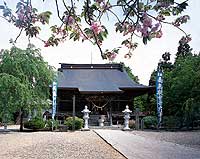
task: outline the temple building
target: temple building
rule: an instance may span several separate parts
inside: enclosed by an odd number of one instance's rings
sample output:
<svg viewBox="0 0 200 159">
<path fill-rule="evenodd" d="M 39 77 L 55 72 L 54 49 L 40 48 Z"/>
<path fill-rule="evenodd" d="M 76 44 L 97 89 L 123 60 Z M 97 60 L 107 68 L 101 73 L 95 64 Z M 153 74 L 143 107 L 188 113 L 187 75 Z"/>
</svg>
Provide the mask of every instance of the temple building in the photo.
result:
<svg viewBox="0 0 200 159">
<path fill-rule="evenodd" d="M 133 101 L 135 97 L 142 95 L 146 93 L 153 93 L 155 88 L 139 84 L 134 81 L 130 78 L 125 70 L 121 64 L 69 64 L 61 63 L 61 68 L 58 69 L 58 76 L 57 80 L 58 84 L 57 89 L 57 104 L 56 117 L 61 120 L 69 116 L 75 115 L 81 117 L 83 115 L 81 112 L 87 104 L 89 110 L 91 111 L 89 125 L 98 125 L 99 118 L 103 116 L 105 117 L 105 125 L 109 125 L 116 124 L 122 120 L 123 120 L 123 115 L 122 110 L 124 110 L 126 105 L 129 105 L 129 109 L 133 109 Z"/>
</svg>

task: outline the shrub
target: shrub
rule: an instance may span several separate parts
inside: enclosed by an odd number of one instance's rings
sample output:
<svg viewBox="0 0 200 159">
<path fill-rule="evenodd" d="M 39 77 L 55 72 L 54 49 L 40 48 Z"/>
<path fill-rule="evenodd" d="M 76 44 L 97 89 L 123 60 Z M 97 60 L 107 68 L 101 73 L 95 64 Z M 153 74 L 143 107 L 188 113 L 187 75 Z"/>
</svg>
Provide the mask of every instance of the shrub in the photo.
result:
<svg viewBox="0 0 200 159">
<path fill-rule="evenodd" d="M 171 128 L 169 129 L 174 128 L 181 126 L 180 125 L 180 119 L 174 116 L 166 116 L 164 117 L 163 118 L 163 126 L 167 128 Z"/>
<path fill-rule="evenodd" d="M 58 128 L 59 122 L 59 121 L 52 119 L 48 120 L 46 122 L 46 128 L 51 129 L 52 129 L 52 125 L 54 130 Z"/>
<path fill-rule="evenodd" d="M 83 125 L 83 119 L 76 117 L 75 118 L 75 130 L 81 129 Z M 73 122 L 73 117 L 68 117 L 65 121 L 64 124 L 69 128 L 67 129 L 72 130 Z"/>
<path fill-rule="evenodd" d="M 130 120 L 129 123 L 129 127 L 132 129 L 136 128 L 135 127 L 135 120 Z"/>
<path fill-rule="evenodd" d="M 157 126 L 157 117 L 155 116 L 147 116 L 143 118 L 145 128 L 156 128 Z"/>
<path fill-rule="evenodd" d="M 44 119 L 37 117 L 34 118 L 24 123 L 24 128 L 33 129 L 34 130 L 41 129 L 45 127 L 45 121 L 42 120 Z"/>
</svg>

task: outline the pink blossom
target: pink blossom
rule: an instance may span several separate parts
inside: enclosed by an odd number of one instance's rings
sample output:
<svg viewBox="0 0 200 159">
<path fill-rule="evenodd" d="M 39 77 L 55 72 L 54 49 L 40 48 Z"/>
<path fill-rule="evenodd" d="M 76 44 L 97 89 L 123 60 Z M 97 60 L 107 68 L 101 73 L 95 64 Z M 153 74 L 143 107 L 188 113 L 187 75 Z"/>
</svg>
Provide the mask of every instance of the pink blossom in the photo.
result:
<svg viewBox="0 0 200 159">
<path fill-rule="evenodd" d="M 133 25 L 129 25 L 128 28 L 128 32 L 131 33 L 134 31 L 134 26 Z"/>
<path fill-rule="evenodd" d="M 160 26 L 160 23 L 156 23 L 154 26 L 153 28 L 152 26 L 151 32 L 153 32 L 157 31 Z"/>
<path fill-rule="evenodd" d="M 151 27 L 152 25 L 152 19 L 148 17 L 146 13 L 143 15 L 143 26 L 147 27 Z"/>
<path fill-rule="evenodd" d="M 18 12 L 17 15 L 18 15 L 18 19 L 21 21 L 25 20 L 24 19 L 24 13 Z"/>
<path fill-rule="evenodd" d="M 182 16 L 176 19 L 175 22 L 171 23 L 175 26 L 178 27 L 182 24 L 187 22 L 190 18 L 188 15 L 183 15 L 185 16 Z"/>
<path fill-rule="evenodd" d="M 73 25 L 75 21 L 73 17 L 71 16 L 65 16 L 64 21 L 69 25 Z"/>
<path fill-rule="evenodd" d="M 157 6 L 166 8 L 170 6 L 170 3 L 168 2 L 157 2 L 156 6 L 157 4 Z"/>
<path fill-rule="evenodd" d="M 106 3 L 105 5 L 105 2 L 102 6 L 102 8 L 105 12 L 105 10 L 109 10 L 111 7 L 110 3 Z"/>
<path fill-rule="evenodd" d="M 138 32 L 142 31 L 140 30 L 142 29 L 140 24 L 137 24 L 135 28 L 136 31 Z"/>
<path fill-rule="evenodd" d="M 188 36 L 183 36 L 179 42 L 179 43 L 183 45 L 190 42 L 192 40 L 190 36 L 191 35 L 186 35 Z"/>
<path fill-rule="evenodd" d="M 187 22 L 187 20 L 190 20 L 190 17 L 188 15 L 184 15 L 182 18 L 182 21 Z"/>
<path fill-rule="evenodd" d="M 143 37 L 147 37 L 148 35 L 148 27 L 143 27 L 141 30 L 141 32 Z"/>
<path fill-rule="evenodd" d="M 105 0 L 94 0 L 95 2 L 100 3 L 104 1 Z"/>
<path fill-rule="evenodd" d="M 92 22 L 91 26 L 91 30 L 93 30 L 95 34 L 98 34 L 103 31 L 103 29 L 100 23 L 96 22 Z"/>
<path fill-rule="evenodd" d="M 51 44 L 47 41 L 43 42 L 45 43 L 44 47 L 49 47 L 50 45 Z"/>
<path fill-rule="evenodd" d="M 124 58 L 131 58 L 132 54 L 130 54 L 130 52 L 126 54 L 125 53 Z"/>
<path fill-rule="evenodd" d="M 156 38 L 161 38 L 163 34 L 161 30 L 156 33 Z"/>
<path fill-rule="evenodd" d="M 125 45 L 127 48 L 131 48 L 131 44 L 130 43 L 126 43 Z"/>
<path fill-rule="evenodd" d="M 160 14 L 155 18 L 159 21 L 165 20 L 165 17 L 161 14 Z"/>
<path fill-rule="evenodd" d="M 83 42 L 85 40 L 87 40 L 86 34 L 85 36 L 81 31 L 80 33 L 79 32 L 81 39 L 82 37 Z"/>
<path fill-rule="evenodd" d="M 110 55 L 108 57 L 110 61 L 112 61 L 116 58 L 117 54 L 112 52 L 111 54 L 110 52 Z"/>
</svg>

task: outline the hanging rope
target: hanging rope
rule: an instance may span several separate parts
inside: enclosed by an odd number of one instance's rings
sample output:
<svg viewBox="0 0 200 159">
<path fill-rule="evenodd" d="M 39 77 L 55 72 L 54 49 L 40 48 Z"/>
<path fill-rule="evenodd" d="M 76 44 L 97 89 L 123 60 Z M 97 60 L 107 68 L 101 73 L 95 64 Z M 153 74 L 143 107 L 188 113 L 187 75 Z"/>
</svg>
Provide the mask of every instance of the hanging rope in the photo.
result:
<svg viewBox="0 0 200 159">
<path fill-rule="evenodd" d="M 107 105 L 109 101 L 107 101 L 104 105 L 100 106 L 97 106 L 94 102 L 90 101 L 93 105 L 92 109 L 97 108 L 103 110 L 103 108 Z"/>
<path fill-rule="evenodd" d="M 111 99 L 107 98 L 106 98 L 103 96 L 92 96 L 85 99 L 90 102 L 91 102 L 93 106 L 92 109 L 96 108 L 97 109 L 101 109 L 101 112 L 105 106 L 109 103 Z M 100 101 L 98 102 L 106 101 L 106 103 L 100 106 L 100 104 L 98 105 L 93 102 L 96 101 Z"/>
</svg>

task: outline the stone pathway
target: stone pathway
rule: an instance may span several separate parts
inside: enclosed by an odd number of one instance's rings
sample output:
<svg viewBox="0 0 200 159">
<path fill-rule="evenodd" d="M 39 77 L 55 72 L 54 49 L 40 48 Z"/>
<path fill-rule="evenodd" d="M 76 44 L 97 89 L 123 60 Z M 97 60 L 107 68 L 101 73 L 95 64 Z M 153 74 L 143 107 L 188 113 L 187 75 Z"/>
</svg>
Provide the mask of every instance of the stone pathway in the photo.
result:
<svg viewBox="0 0 200 159">
<path fill-rule="evenodd" d="M 200 159 L 200 150 L 198 149 L 192 148 L 177 144 L 169 142 L 154 139 L 140 136 L 129 132 L 127 132 L 116 130 L 94 130 L 94 132 L 95 132 L 108 143 L 111 145 L 129 159 L 148 159 L 146 158 L 155 159 Z"/>
<path fill-rule="evenodd" d="M 102 140 L 97 134 L 92 131 L 86 131 L 64 132 L 17 132 L 16 126 L 8 126 L 10 132 L 4 132 L 0 126 L 0 159 L 122 159 L 126 158 L 122 155 L 111 146 Z"/>
</svg>

